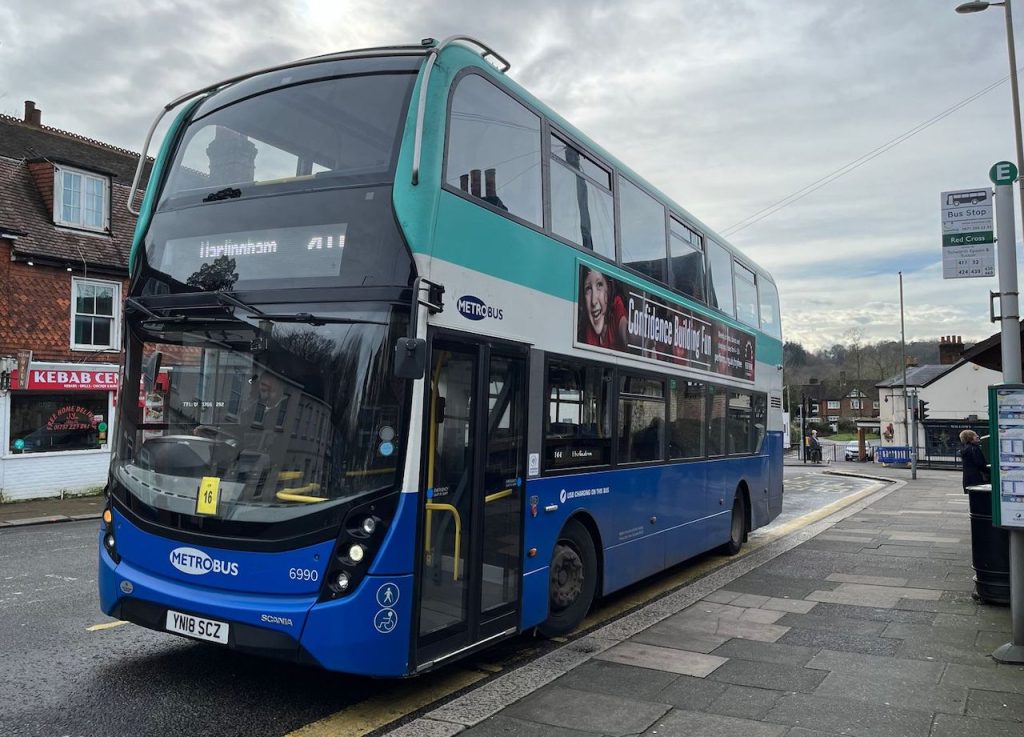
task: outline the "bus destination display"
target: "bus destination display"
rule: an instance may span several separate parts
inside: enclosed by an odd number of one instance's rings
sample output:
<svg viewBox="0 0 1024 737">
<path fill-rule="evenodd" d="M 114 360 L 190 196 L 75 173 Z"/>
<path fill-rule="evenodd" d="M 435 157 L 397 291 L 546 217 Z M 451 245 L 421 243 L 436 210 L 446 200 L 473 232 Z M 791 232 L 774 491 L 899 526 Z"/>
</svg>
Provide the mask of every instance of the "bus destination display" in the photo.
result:
<svg viewBox="0 0 1024 737">
<path fill-rule="evenodd" d="M 332 276 L 339 275 L 346 242 L 347 222 L 323 225 L 305 226 L 225 233 L 169 240 L 163 249 L 161 262 L 173 259 L 176 274 L 189 274 L 185 280 L 188 285 L 208 289 L 216 289 L 233 286 L 238 282 L 278 278 Z"/>
</svg>

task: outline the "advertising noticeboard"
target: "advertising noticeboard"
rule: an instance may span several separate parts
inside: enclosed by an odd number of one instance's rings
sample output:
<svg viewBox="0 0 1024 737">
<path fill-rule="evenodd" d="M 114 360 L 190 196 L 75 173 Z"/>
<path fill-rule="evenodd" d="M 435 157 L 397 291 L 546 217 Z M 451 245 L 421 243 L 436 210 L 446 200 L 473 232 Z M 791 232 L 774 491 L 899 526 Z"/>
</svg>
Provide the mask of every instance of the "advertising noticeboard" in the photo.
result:
<svg viewBox="0 0 1024 737">
<path fill-rule="evenodd" d="M 989 406 L 991 425 L 994 429 L 994 443 L 990 446 L 995 452 L 992 462 L 993 525 L 1010 528 L 1024 528 L 1024 385 L 998 385 L 989 388 Z"/>
</svg>

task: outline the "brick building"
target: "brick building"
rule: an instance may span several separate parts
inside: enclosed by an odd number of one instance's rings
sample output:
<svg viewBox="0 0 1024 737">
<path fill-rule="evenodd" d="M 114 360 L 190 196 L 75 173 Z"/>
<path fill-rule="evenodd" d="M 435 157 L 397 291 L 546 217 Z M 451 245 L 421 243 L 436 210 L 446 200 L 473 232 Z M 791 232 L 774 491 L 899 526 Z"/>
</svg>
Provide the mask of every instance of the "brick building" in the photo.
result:
<svg viewBox="0 0 1024 737">
<path fill-rule="evenodd" d="M 136 219 L 125 208 L 138 155 L 70 132 L 42 125 L 40 109 L 26 101 L 24 120 L 0 114 L 0 500 L 4 501 L 79 492 L 104 485 L 109 458 L 109 445 L 121 360 L 121 307 L 127 286 L 129 253 Z"/>
</svg>

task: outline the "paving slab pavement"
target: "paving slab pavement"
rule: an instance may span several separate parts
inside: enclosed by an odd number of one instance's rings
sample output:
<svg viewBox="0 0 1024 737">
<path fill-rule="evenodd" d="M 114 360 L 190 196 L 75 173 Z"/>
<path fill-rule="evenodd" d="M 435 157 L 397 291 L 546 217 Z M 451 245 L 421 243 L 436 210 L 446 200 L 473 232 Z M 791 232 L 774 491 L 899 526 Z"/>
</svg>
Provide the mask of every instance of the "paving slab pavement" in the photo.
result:
<svg viewBox="0 0 1024 737">
<path fill-rule="evenodd" d="M 871 469 L 876 475 L 901 481 L 779 542 L 776 550 L 759 549 L 734 564 L 565 646 L 567 657 L 535 662 L 498 678 L 389 733 L 398 737 L 436 735 L 471 737 L 637 735 L 808 737 L 830 735 L 923 737 L 1024 736 L 1024 667 L 996 664 L 990 651 L 1010 638 L 1008 609 L 979 604 L 971 598 L 970 529 L 966 508 L 959 504 L 959 474 L 922 471 L 914 482 L 905 469 Z"/>
<path fill-rule="evenodd" d="M 0 503 L 0 528 L 14 526 L 42 524 L 99 518 L 105 505 L 106 500 L 104 494 L 90 494 L 25 501 Z"/>
</svg>

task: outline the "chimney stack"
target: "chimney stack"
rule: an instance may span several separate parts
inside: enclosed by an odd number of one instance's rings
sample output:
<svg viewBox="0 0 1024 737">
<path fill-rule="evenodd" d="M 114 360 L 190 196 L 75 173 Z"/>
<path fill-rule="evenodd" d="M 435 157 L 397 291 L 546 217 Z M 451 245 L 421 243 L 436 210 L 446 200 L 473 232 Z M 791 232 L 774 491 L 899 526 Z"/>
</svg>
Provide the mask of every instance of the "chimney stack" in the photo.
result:
<svg viewBox="0 0 1024 737">
<path fill-rule="evenodd" d="M 962 336 L 944 336 L 940 338 L 939 349 L 939 361 L 940 365 L 950 365 L 956 363 L 960 358 L 964 351 L 964 346 L 962 340 Z"/>
<path fill-rule="evenodd" d="M 37 127 L 41 127 L 41 110 L 36 108 L 34 101 L 26 100 L 24 104 L 24 122 Z"/>
</svg>

